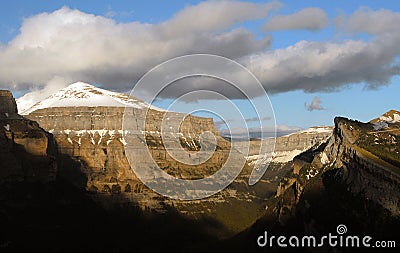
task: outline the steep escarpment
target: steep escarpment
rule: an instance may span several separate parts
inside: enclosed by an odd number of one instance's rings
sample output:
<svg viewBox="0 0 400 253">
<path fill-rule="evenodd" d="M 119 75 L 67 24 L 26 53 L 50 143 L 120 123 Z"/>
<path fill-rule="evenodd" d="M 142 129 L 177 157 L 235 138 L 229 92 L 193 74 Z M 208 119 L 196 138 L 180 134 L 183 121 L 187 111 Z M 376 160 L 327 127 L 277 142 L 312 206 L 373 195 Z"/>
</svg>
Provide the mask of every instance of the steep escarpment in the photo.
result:
<svg viewBox="0 0 400 253">
<path fill-rule="evenodd" d="M 54 134 L 60 153 L 82 160 L 86 167 L 86 171 L 89 178 L 87 188 L 92 190 L 97 188 L 99 191 L 111 189 L 115 183 L 126 186 L 129 180 L 138 181 L 125 155 L 126 140 L 124 139 L 127 135 L 138 136 L 144 136 L 149 151 L 162 168 L 174 175 L 190 178 L 191 176 L 204 177 L 218 169 L 226 158 L 230 149 L 230 143 L 217 136 L 217 149 L 215 153 L 202 167 L 209 168 L 196 173 L 196 166 L 192 167 L 176 161 L 165 149 L 161 134 L 162 122 L 166 112 L 150 110 L 146 116 L 142 109 L 133 108 L 129 111 L 123 107 L 54 107 L 56 108 L 39 109 L 25 116 L 36 121 L 45 129 Z M 201 147 L 200 135 L 205 132 L 217 133 L 211 119 L 197 117 L 189 115 L 185 117 L 181 124 L 178 119 L 174 123 L 180 126 L 179 131 L 169 133 L 178 136 L 179 145 L 184 147 L 183 151 L 196 153 Z M 123 122 L 124 113 L 132 114 L 135 121 L 146 121 L 144 134 L 137 126 L 135 129 L 123 130 Z M 135 189 L 137 182 L 129 187 Z M 169 113 L 168 117 L 172 120 L 173 114 Z M 178 118 L 182 114 L 175 114 Z"/>
<path fill-rule="evenodd" d="M 386 127 L 384 131 L 376 129 L 372 123 L 363 123 L 339 117 L 338 116 L 335 120 L 335 127 L 332 137 L 324 144 L 315 150 L 309 150 L 294 159 L 292 164 L 293 172 L 293 176 L 289 177 L 282 181 L 278 190 L 278 195 L 287 193 L 286 190 L 295 186 L 297 187 L 297 194 L 296 199 L 300 201 L 300 196 L 305 194 L 312 184 L 317 185 L 323 189 L 327 187 L 341 185 L 345 186 L 347 191 L 353 195 L 358 196 L 374 203 L 388 212 L 395 217 L 400 216 L 400 167 L 396 166 L 398 161 L 394 158 L 393 160 L 387 159 L 385 149 L 396 154 L 397 150 L 390 148 L 394 141 L 397 145 L 398 127 Z M 389 141 L 389 148 L 385 144 L 385 140 Z M 377 145 L 380 149 L 374 149 Z"/>
<path fill-rule="evenodd" d="M 16 103 L 11 92 L 2 90 L 0 93 L 0 166 L 0 181 L 19 181 L 23 180 L 28 181 L 54 181 L 57 173 L 57 163 L 55 158 L 56 152 L 55 143 L 52 135 L 46 132 L 35 122 L 17 114 L 17 110 Z"/>
<path fill-rule="evenodd" d="M 183 201 L 167 199 L 148 188 L 137 178 L 128 161 L 125 147 L 129 145 L 134 151 L 140 165 L 148 166 L 139 152 L 149 152 L 153 160 L 162 170 L 178 178 L 191 179 L 201 179 L 213 174 L 223 166 L 229 155 L 236 157 L 236 161 L 245 163 L 244 156 L 234 149 L 231 153 L 231 143 L 220 136 L 214 127 L 212 119 L 170 112 L 150 106 L 139 100 L 128 96 L 103 90 L 87 84 L 73 84 L 24 111 L 27 117 L 38 122 L 43 128 L 52 133 L 56 141 L 59 153 L 66 158 L 61 160 L 60 173 L 61 177 L 90 192 L 93 199 L 101 201 L 106 196 L 114 196 L 105 205 L 109 206 L 136 205 L 145 210 L 155 210 L 161 213 L 167 212 L 170 208 L 197 220 L 210 219 L 219 224 L 219 228 L 214 230 L 220 235 L 226 236 L 237 232 L 251 225 L 260 215 L 264 206 L 265 189 L 251 190 L 247 182 L 252 167 L 245 164 L 242 172 L 231 186 L 217 194 L 208 198 L 196 201 Z M 202 163 L 192 165 L 183 161 L 188 158 Z M 213 151 L 210 157 L 200 152 L 203 148 Z M 173 147 L 174 156 L 167 150 L 166 146 Z M 244 210 L 242 214 L 234 210 Z M 206 138 L 209 134 L 215 138 Z M 74 160 L 78 163 L 71 164 Z"/>
<path fill-rule="evenodd" d="M 268 199 L 264 216 L 254 224 L 251 228 L 234 239 L 257 251 L 256 245 L 244 242 L 255 240 L 266 231 L 270 234 L 289 235 L 309 235 L 322 236 L 330 233 L 334 234 L 338 225 L 343 224 L 347 226 L 348 233 L 354 235 L 371 235 L 374 239 L 399 240 L 398 234 L 388 231 L 396 231 L 400 223 L 400 191 L 399 170 L 397 158 L 399 129 L 396 122 L 387 122 L 383 125 L 376 122 L 366 123 L 338 117 L 334 120 L 335 126 L 332 136 L 325 142 L 302 153 L 289 162 L 290 172 L 280 181 L 275 197 Z M 347 249 L 334 249 L 341 252 Z M 326 252 L 331 252 L 328 248 Z"/>
<path fill-rule="evenodd" d="M 373 124 L 369 123 L 362 123 L 341 118 L 335 118 L 336 129 L 335 138 L 330 141 L 325 151 L 322 155 L 326 154 L 327 160 L 327 169 L 340 169 L 343 173 L 342 178 L 349 187 L 350 191 L 355 194 L 360 194 L 380 205 L 387 210 L 394 216 L 400 216 L 400 165 L 398 157 L 399 147 L 397 143 L 398 134 L 400 133 L 397 127 L 390 127 L 383 131 L 375 129 Z M 392 159 L 389 159 L 386 153 L 392 153 Z"/>
</svg>

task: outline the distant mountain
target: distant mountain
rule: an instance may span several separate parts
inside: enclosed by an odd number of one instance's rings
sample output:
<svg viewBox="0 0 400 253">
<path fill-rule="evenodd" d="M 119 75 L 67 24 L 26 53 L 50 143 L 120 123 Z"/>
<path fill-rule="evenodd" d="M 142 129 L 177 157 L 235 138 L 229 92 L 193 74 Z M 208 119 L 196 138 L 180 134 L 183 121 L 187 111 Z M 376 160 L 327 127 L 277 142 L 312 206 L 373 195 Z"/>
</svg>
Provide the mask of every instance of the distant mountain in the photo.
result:
<svg viewBox="0 0 400 253">
<path fill-rule="evenodd" d="M 34 111 L 45 108 L 64 107 L 94 106 L 99 107 L 99 106 L 110 107 L 125 107 L 125 106 L 137 108 L 150 108 L 154 110 L 163 110 L 163 109 L 152 106 L 141 100 L 132 97 L 126 94 L 109 91 L 94 86 L 83 82 L 76 82 L 63 89 L 62 89 L 43 100 L 36 103 L 32 106 L 30 105 L 29 94 L 22 96 L 16 100 L 19 113 L 22 115 L 26 115 Z"/>
<path fill-rule="evenodd" d="M 395 110 L 391 110 L 385 113 L 381 116 L 370 121 L 373 125 L 374 130 L 379 130 L 384 131 L 391 127 L 395 126 L 400 127 L 400 112 L 399 112 Z"/>
<path fill-rule="evenodd" d="M 324 126 L 317 126 L 305 129 L 280 136 L 274 139 L 271 138 L 262 140 L 258 139 L 250 139 L 250 151 L 247 157 L 249 164 L 254 165 L 257 160 L 265 154 L 259 154 L 261 142 L 264 145 L 275 145 L 274 151 L 272 155 L 272 162 L 277 163 L 286 163 L 292 160 L 296 156 L 315 146 L 319 145 L 325 141 L 331 136 L 334 127 Z M 247 143 L 241 139 L 233 139 L 237 144 L 243 142 L 243 147 Z"/>
<path fill-rule="evenodd" d="M 372 123 L 380 122 L 391 123 L 400 123 L 400 112 L 395 110 L 391 110 L 385 113 L 381 116 L 377 118 L 370 121 Z"/>
</svg>

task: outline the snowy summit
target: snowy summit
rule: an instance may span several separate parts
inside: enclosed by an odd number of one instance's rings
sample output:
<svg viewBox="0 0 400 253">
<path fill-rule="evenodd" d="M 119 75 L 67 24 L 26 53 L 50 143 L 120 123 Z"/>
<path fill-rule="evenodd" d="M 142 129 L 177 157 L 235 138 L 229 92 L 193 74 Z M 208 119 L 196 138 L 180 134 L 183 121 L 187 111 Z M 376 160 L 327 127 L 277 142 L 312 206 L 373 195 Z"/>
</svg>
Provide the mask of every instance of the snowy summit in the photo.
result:
<svg viewBox="0 0 400 253">
<path fill-rule="evenodd" d="M 391 124 L 400 123 L 400 112 L 399 112 L 395 110 L 390 110 L 378 118 L 376 118 L 370 121 L 373 125 L 374 130 L 380 130 L 388 128 L 390 123 Z"/>
<path fill-rule="evenodd" d="M 389 123 L 395 123 L 400 122 L 400 112 L 399 112 L 395 110 L 390 110 L 378 118 L 377 121 L 379 121 Z"/>
<path fill-rule="evenodd" d="M 67 107 L 90 106 L 124 107 L 145 108 L 149 107 L 149 108 L 157 110 L 162 110 L 143 101 L 130 96 L 126 94 L 109 91 L 94 86 L 83 82 L 76 82 L 60 90 L 43 100 L 36 103 L 32 106 L 28 106 L 30 102 L 26 101 L 28 96 L 23 96 L 17 99 L 19 114 L 23 115 L 27 115 L 36 110 L 53 107 Z"/>
</svg>

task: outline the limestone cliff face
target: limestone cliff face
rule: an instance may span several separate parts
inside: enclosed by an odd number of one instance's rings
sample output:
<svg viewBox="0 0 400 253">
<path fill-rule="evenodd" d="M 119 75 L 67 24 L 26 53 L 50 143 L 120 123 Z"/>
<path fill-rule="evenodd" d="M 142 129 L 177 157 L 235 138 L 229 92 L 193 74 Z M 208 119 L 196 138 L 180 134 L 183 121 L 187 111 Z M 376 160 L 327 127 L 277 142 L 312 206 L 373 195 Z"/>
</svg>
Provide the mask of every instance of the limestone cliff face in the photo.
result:
<svg viewBox="0 0 400 253">
<path fill-rule="evenodd" d="M 149 112 L 146 116 L 144 109 L 118 107 L 92 106 L 94 107 L 78 106 L 72 106 L 70 107 L 52 107 L 43 109 L 39 109 L 26 116 L 33 119 L 35 119 L 43 128 L 55 131 L 66 130 L 72 130 L 76 131 L 85 130 L 122 130 L 123 115 L 125 113 L 129 116 L 133 115 L 133 118 L 137 121 L 143 121 L 146 117 L 146 131 L 161 131 L 161 123 L 165 114 L 163 111 L 149 110 Z M 204 118 L 188 115 L 182 123 L 180 127 L 182 133 L 188 134 L 191 133 L 199 134 L 205 131 L 216 133 L 212 118 Z M 178 113 L 168 113 L 168 117 L 183 115 Z"/>
<path fill-rule="evenodd" d="M 56 152 L 55 145 L 52 135 L 46 132 L 35 122 L 21 116 L 17 114 L 17 106 L 11 92 L 2 90 L 0 93 L 0 133 L 0 181 L 7 181 L 23 180 L 30 181 L 54 181 L 57 173 L 57 165 L 55 157 Z"/>
<path fill-rule="evenodd" d="M 291 163 L 292 173 L 281 181 L 277 190 L 278 205 L 273 206 L 281 220 L 285 220 L 292 216 L 301 209 L 305 212 L 309 206 L 311 196 L 319 192 L 317 195 L 326 192 L 330 189 L 339 189 L 337 195 L 344 194 L 341 190 L 366 201 L 371 202 L 390 213 L 394 217 L 400 217 L 400 168 L 396 159 L 399 150 L 398 141 L 399 132 L 397 125 L 387 124 L 385 130 L 377 129 L 375 123 L 363 123 L 344 118 L 338 117 L 334 119 L 335 127 L 331 138 L 319 147 L 303 153 L 295 158 Z"/>
<path fill-rule="evenodd" d="M 327 169 L 340 169 L 341 173 L 341 179 L 349 186 L 349 190 L 355 194 L 362 194 L 365 198 L 370 199 L 382 206 L 396 216 L 400 216 L 400 167 L 379 157 L 379 154 L 375 154 L 368 150 L 371 144 L 377 143 L 380 138 L 386 138 L 378 131 L 374 131 L 370 124 L 364 124 L 348 120 L 344 118 L 335 118 L 335 134 L 328 144 L 325 150 L 326 156 Z M 374 143 L 370 143 L 366 147 L 363 139 L 371 135 L 374 136 Z M 381 144 L 381 148 L 385 150 L 385 146 Z M 397 136 L 394 130 L 392 136 Z"/>
<path fill-rule="evenodd" d="M 125 107 L 57 107 L 36 110 L 25 117 L 36 121 L 45 129 L 52 133 L 55 137 L 60 153 L 73 157 L 83 161 L 88 178 L 89 178 L 87 188 L 108 191 L 108 188 L 112 189 L 113 185 L 118 184 L 127 185 L 131 179 L 134 183 L 128 188 L 135 189 L 138 181 L 130 166 L 125 154 L 122 124 L 124 112 L 128 114 L 132 114 L 135 121 L 145 121 L 144 110 L 135 108 L 125 111 Z M 185 165 L 177 163 L 167 152 L 163 146 L 161 135 L 161 125 L 165 112 L 151 110 L 146 118 L 145 133 L 147 144 L 153 156 L 165 169 L 173 174 L 181 175 L 189 177 L 190 170 L 186 170 Z M 183 120 L 178 133 L 172 133 L 180 136 L 181 143 L 188 151 L 195 151 L 200 148 L 199 135 L 207 131 L 217 134 L 212 119 L 196 117 L 189 115 Z M 226 154 L 230 147 L 228 142 L 219 137 L 219 150 L 207 161 L 210 168 L 220 168 Z M 133 135 L 137 135 L 134 131 L 140 130 L 136 128 L 131 130 Z M 183 114 L 175 114 L 179 118 Z M 167 115 L 172 118 L 174 114 Z M 179 124 L 178 118 L 176 124 Z"/>
<path fill-rule="evenodd" d="M 286 163 L 292 160 L 296 156 L 305 151 L 326 141 L 332 133 L 334 127 L 311 127 L 311 128 L 292 133 L 288 135 L 278 137 L 274 139 L 268 139 L 262 140 L 256 139 L 250 141 L 249 153 L 247 159 L 250 165 L 254 164 L 260 152 L 260 145 L 270 146 L 274 146 L 274 151 L 272 155 L 272 163 Z M 246 146 L 246 142 L 242 144 L 239 140 L 238 144 L 242 146 Z"/>
<path fill-rule="evenodd" d="M 391 115 L 382 117 L 385 121 L 378 120 L 368 123 L 363 123 L 339 117 L 334 120 L 335 126 L 332 135 L 327 141 L 300 154 L 287 164 L 290 169 L 285 177 L 280 181 L 275 196 L 266 200 L 266 210 L 263 216 L 251 228 L 231 241 L 239 241 L 245 245 L 246 250 L 255 245 L 246 243 L 247 238 L 257 238 L 267 230 L 269 235 L 312 235 L 321 237 L 330 233 L 335 234 L 338 223 L 347 226 L 347 234 L 356 235 L 363 235 L 368 234 L 376 238 L 387 238 L 387 240 L 399 240 L 399 235 L 391 231 L 397 231 L 400 224 L 399 202 L 400 198 L 399 165 L 399 121 L 400 117 Z M 327 248 L 326 252 L 348 252 L 343 248 Z"/>
<path fill-rule="evenodd" d="M 0 90 L 0 110 L 3 114 L 7 113 L 12 114 L 17 114 L 17 106 L 14 98 L 11 92 L 7 90 Z"/>
<path fill-rule="evenodd" d="M 331 136 L 333 128 L 331 127 L 313 127 L 308 129 L 300 131 L 284 136 L 276 138 L 275 147 L 275 152 L 285 152 L 295 150 L 302 150 L 300 151 L 306 150 L 327 140 Z"/>
</svg>

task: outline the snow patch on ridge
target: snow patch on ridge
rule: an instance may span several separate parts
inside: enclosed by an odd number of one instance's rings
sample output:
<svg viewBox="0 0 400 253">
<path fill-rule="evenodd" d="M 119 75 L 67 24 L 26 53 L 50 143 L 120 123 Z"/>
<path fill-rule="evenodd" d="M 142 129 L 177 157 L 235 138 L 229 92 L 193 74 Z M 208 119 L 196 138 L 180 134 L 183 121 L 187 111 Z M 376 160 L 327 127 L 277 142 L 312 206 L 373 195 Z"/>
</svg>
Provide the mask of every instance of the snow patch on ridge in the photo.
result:
<svg viewBox="0 0 400 253">
<path fill-rule="evenodd" d="M 280 163 L 284 163 L 294 160 L 292 159 L 306 150 L 302 150 L 294 149 L 296 150 L 287 151 L 273 152 L 272 158 L 272 162 Z M 258 163 L 263 163 L 262 161 L 264 160 L 265 154 L 260 154 L 262 155 L 255 155 L 247 156 L 246 159 L 247 160 L 249 165 L 252 166 L 254 166 L 257 162 L 258 160 Z"/>
<path fill-rule="evenodd" d="M 311 127 L 307 129 L 302 130 L 288 134 L 283 136 L 288 136 L 296 134 L 308 134 L 323 133 L 327 133 L 332 132 L 332 127 L 322 126 L 324 127 Z"/>
<path fill-rule="evenodd" d="M 390 123 L 395 123 L 400 122 L 400 115 L 398 114 L 393 114 L 393 118 L 392 116 L 381 116 L 378 118 L 382 121 L 384 121 Z"/>
<path fill-rule="evenodd" d="M 265 164 L 270 161 L 277 163 L 286 163 L 292 160 L 297 156 L 309 149 L 317 143 L 311 143 L 302 149 L 298 149 L 283 151 L 277 151 L 273 152 L 272 157 L 272 161 L 271 159 L 267 160 L 264 158 L 265 154 L 247 156 L 246 159 L 249 165 L 253 166 L 257 164 L 260 165 Z M 302 134 L 311 134 L 328 133 L 332 133 L 333 128 L 328 126 L 324 126 L 320 127 L 312 127 L 282 136 L 276 138 L 283 138 L 295 135 Z M 262 162 L 266 160 L 268 162 Z"/>
</svg>

